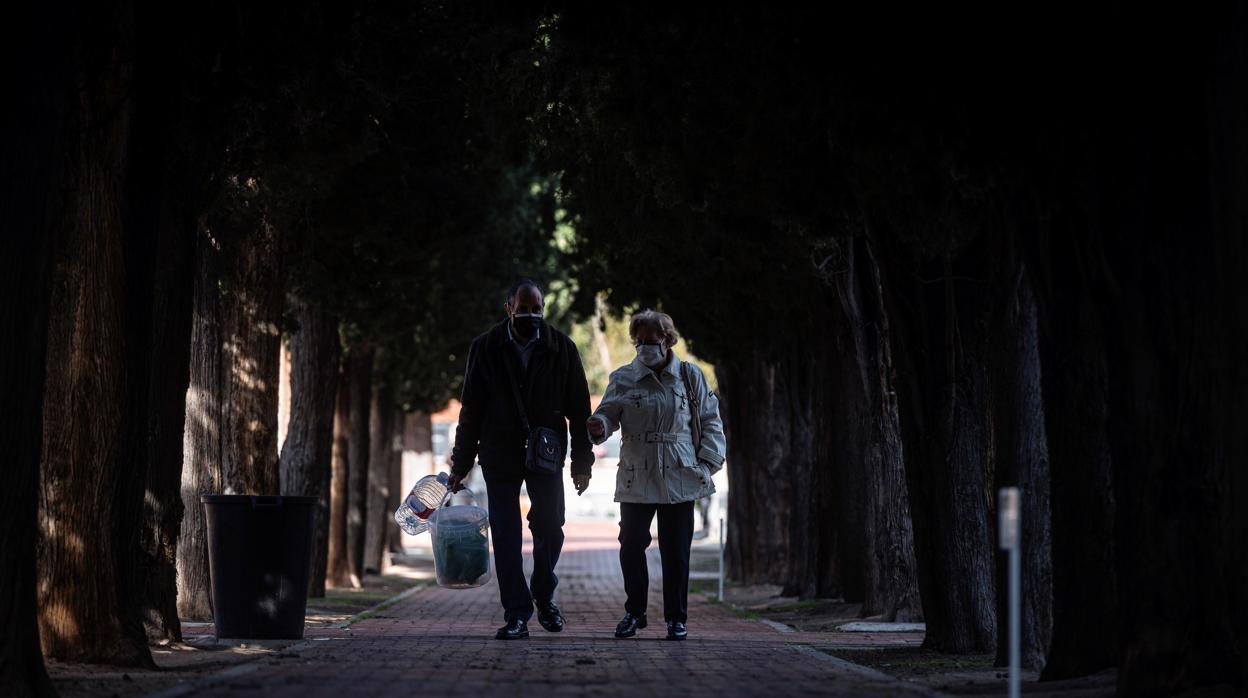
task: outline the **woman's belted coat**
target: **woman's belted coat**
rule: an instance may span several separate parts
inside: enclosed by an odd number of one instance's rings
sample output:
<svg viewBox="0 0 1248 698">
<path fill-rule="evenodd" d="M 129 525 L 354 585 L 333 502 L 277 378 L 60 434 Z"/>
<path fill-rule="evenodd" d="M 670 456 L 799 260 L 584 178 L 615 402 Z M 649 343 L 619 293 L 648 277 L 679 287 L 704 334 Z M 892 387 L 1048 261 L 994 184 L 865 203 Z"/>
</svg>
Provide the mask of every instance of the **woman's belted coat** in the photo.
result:
<svg viewBox="0 0 1248 698">
<path fill-rule="evenodd" d="M 615 496 L 616 502 L 659 503 L 677 503 L 699 499 L 716 492 L 711 476 L 722 467 L 726 457 L 726 444 L 717 398 L 709 389 L 703 372 L 694 364 L 687 364 L 690 381 L 688 390 L 682 377 L 682 362 L 673 351 L 668 365 L 656 372 L 636 359 L 612 373 L 603 399 L 591 418 L 600 420 L 605 425 L 605 434 L 595 442 L 599 444 L 618 429 L 623 430 Z M 700 443 L 694 444 L 692 419 L 697 419 L 701 427 Z"/>
</svg>

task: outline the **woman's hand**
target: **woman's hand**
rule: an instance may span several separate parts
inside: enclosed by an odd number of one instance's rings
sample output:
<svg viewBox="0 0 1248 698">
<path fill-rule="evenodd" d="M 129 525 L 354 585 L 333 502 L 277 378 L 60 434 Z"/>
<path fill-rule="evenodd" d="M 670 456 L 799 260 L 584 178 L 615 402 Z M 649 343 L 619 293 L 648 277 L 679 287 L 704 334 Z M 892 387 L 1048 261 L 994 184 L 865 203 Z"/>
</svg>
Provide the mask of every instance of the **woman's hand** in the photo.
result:
<svg viewBox="0 0 1248 698">
<path fill-rule="evenodd" d="M 586 426 L 589 434 L 593 439 L 602 438 L 605 433 L 605 429 L 601 420 L 593 417 L 587 420 Z"/>
</svg>

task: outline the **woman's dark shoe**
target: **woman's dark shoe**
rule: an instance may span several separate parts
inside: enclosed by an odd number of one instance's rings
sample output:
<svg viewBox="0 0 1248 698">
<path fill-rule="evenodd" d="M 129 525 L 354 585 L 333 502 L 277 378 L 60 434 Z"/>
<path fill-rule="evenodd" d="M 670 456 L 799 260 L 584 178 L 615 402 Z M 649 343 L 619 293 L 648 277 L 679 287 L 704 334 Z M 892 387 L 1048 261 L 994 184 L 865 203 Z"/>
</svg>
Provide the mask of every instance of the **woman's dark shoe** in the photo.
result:
<svg viewBox="0 0 1248 698">
<path fill-rule="evenodd" d="M 685 640 L 687 636 L 687 632 L 685 623 L 676 621 L 667 621 L 667 639 L 672 640 Z"/>
<path fill-rule="evenodd" d="M 626 613 L 624 617 L 619 623 L 616 628 L 615 633 L 615 638 L 626 638 L 634 636 L 637 630 L 644 629 L 647 625 L 646 617 L 644 614 L 640 616 L 635 616 L 630 613 Z"/>
<path fill-rule="evenodd" d="M 529 634 L 526 620 L 517 619 L 508 622 L 505 626 L 499 629 L 496 633 L 496 639 L 503 640 L 511 640 L 527 638 Z"/>
<path fill-rule="evenodd" d="M 550 632 L 560 632 L 564 627 L 564 620 L 560 610 L 556 604 L 552 601 L 536 603 L 539 624 L 546 630 Z"/>
</svg>

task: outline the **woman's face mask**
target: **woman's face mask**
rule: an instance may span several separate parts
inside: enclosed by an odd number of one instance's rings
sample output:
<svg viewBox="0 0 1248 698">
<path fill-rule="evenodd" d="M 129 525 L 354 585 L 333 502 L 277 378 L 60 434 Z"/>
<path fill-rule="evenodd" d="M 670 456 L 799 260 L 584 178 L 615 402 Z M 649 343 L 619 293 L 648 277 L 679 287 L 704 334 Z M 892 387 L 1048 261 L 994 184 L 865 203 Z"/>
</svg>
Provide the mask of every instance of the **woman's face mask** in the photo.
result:
<svg viewBox="0 0 1248 698">
<path fill-rule="evenodd" d="M 657 366 L 662 363 L 666 356 L 665 346 L 663 342 L 653 343 L 639 343 L 635 346 L 640 361 L 645 365 L 652 368 Z"/>
</svg>

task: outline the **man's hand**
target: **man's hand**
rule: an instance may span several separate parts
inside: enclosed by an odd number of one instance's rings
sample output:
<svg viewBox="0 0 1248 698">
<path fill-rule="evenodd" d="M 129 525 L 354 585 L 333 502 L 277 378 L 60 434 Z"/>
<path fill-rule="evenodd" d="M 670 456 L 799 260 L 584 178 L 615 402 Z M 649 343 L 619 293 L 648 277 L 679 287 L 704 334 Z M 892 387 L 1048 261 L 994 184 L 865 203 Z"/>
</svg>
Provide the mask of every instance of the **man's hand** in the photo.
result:
<svg viewBox="0 0 1248 698">
<path fill-rule="evenodd" d="M 463 482 L 466 477 L 452 473 L 449 477 L 447 485 L 450 492 L 453 493 L 460 491 L 464 488 Z"/>
<path fill-rule="evenodd" d="M 572 476 L 573 482 L 579 496 L 585 492 L 588 486 L 591 478 L 590 474 L 578 474 Z"/>
<path fill-rule="evenodd" d="M 587 420 L 586 426 L 589 434 L 593 439 L 601 439 L 605 432 L 602 420 L 592 417 Z"/>
</svg>

